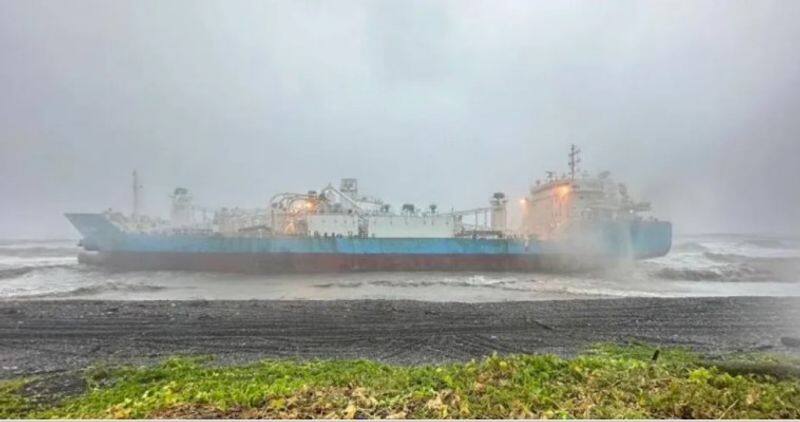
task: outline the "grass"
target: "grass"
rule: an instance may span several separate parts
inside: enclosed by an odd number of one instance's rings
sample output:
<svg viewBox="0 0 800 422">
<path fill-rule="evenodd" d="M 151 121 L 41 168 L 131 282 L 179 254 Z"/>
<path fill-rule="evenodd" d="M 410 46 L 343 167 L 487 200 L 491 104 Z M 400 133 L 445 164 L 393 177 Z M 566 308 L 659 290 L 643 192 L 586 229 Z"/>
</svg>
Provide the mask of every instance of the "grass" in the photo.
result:
<svg viewBox="0 0 800 422">
<path fill-rule="evenodd" d="M 795 371 L 775 371 L 775 367 L 792 367 L 785 360 L 763 356 L 745 356 L 737 361 L 709 362 L 694 354 L 677 349 L 659 350 L 657 361 L 652 360 L 657 349 L 645 346 L 609 346 L 604 344 L 570 360 L 548 355 L 493 356 L 476 362 L 431 366 L 395 366 L 366 361 L 316 361 L 266 360 L 252 365 L 223 367 L 212 365 L 211 358 L 172 358 L 157 366 L 112 368 L 99 366 L 85 372 L 86 391 L 55 403 L 32 399 L 25 387 L 36 380 L 13 380 L 0 385 L 0 418 L 205 418 L 226 417 L 249 418 L 658 418 L 800 418 L 800 379 Z"/>
</svg>

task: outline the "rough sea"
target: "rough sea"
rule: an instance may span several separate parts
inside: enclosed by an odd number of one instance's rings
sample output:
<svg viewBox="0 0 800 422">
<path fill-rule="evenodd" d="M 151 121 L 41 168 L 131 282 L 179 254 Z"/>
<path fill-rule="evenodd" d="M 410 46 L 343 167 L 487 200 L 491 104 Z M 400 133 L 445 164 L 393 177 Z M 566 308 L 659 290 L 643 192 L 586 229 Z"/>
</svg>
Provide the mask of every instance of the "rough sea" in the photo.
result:
<svg viewBox="0 0 800 422">
<path fill-rule="evenodd" d="M 297 275 L 254 275 L 164 271 L 152 272 L 118 272 L 77 263 L 77 240 L 0 240 L 0 300 L 19 299 L 111 299 L 115 300 L 260 299 L 402 299 L 438 301 L 485 302 L 495 301 L 635 297 L 763 296 L 800 296 L 800 238 L 784 238 L 768 236 L 717 234 L 678 237 L 674 239 L 672 251 L 664 258 L 622 263 L 611 268 L 578 274 L 471 272 L 387 272 Z"/>
</svg>

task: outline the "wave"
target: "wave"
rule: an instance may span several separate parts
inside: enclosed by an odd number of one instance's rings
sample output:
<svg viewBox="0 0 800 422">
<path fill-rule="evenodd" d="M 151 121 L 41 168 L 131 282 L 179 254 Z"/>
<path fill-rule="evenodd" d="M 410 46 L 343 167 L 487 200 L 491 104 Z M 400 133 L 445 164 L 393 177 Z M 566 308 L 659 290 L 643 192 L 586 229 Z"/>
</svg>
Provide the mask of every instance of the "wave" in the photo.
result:
<svg viewBox="0 0 800 422">
<path fill-rule="evenodd" d="M 43 270 L 61 268 L 74 268 L 74 265 L 65 265 L 59 264 L 57 265 L 50 265 L 28 266 L 16 267 L 14 268 L 0 269 L 0 280 L 5 279 L 15 278 L 29 273 L 33 271 L 39 270 Z"/>
<path fill-rule="evenodd" d="M 797 242 L 790 241 L 781 239 L 761 238 L 754 238 L 752 239 L 747 239 L 740 242 L 739 243 L 740 246 L 745 246 L 769 249 L 794 249 L 798 248 Z"/>
<path fill-rule="evenodd" d="M 738 254 L 706 252 L 702 255 L 709 260 L 716 262 L 725 263 L 742 263 L 750 261 L 756 261 L 761 260 L 766 258 L 752 257 Z"/>
<path fill-rule="evenodd" d="M 659 293 L 642 291 L 628 290 L 620 290 L 600 288 L 590 288 L 568 287 L 561 289 L 566 293 L 577 295 L 583 295 L 595 297 L 599 296 L 608 297 L 619 297 L 623 298 L 630 297 L 664 297 L 665 295 Z"/>
<path fill-rule="evenodd" d="M 653 272 L 653 275 L 659 278 L 670 280 L 706 281 L 720 281 L 724 279 L 725 275 L 722 273 L 714 270 L 710 270 L 686 268 L 663 268 L 657 271 Z"/>
<path fill-rule="evenodd" d="M 432 280 L 404 280 L 400 281 L 384 280 L 378 280 L 367 282 L 371 285 L 386 287 L 424 287 L 437 286 L 460 287 L 473 287 L 517 291 L 529 291 L 529 289 L 511 286 L 517 280 L 486 280 L 482 278 L 469 278 L 471 279 L 452 280 L 448 279 Z"/>
<path fill-rule="evenodd" d="M 702 255 L 707 259 L 711 261 L 723 263 L 736 263 L 769 264 L 794 263 L 800 266 L 800 256 L 751 256 L 739 254 L 725 253 L 718 253 L 706 252 Z"/>
<path fill-rule="evenodd" d="M 710 250 L 705 246 L 700 243 L 696 242 L 686 242 L 684 243 L 680 243 L 673 245 L 672 250 L 675 252 L 704 252 Z"/>
<path fill-rule="evenodd" d="M 74 256 L 79 252 L 79 248 L 75 247 L 70 247 L 58 246 L 52 247 L 40 246 L 18 247 L 4 247 L 0 247 L 0 256 L 23 257 L 53 257 Z"/>
<path fill-rule="evenodd" d="M 342 282 L 338 283 L 333 282 L 327 283 L 317 284 L 313 287 L 324 288 L 338 287 L 343 288 L 355 288 L 360 287 L 364 284 L 361 282 Z"/>
<path fill-rule="evenodd" d="M 50 292 L 26 294 L 15 296 L 18 298 L 28 299 L 43 298 L 61 298 L 79 296 L 85 296 L 94 295 L 110 291 L 135 293 L 148 292 L 154 292 L 168 289 L 164 286 L 144 284 L 136 285 L 132 284 L 108 283 L 98 285 L 77 287 L 69 290 Z"/>
<path fill-rule="evenodd" d="M 26 274 L 36 269 L 38 267 L 16 267 L 18 268 L 0 269 L 0 279 L 4 279 L 13 278 Z"/>
<path fill-rule="evenodd" d="M 691 281 L 767 282 L 800 282 L 800 266 L 797 260 L 774 258 L 770 258 L 760 262 L 750 262 L 746 264 L 734 264 L 709 268 L 671 267 L 662 268 L 651 273 L 655 277 L 668 280 Z M 716 258 L 725 262 L 738 262 L 738 257 L 723 256 Z M 747 259 L 753 258 L 743 257 Z"/>
</svg>

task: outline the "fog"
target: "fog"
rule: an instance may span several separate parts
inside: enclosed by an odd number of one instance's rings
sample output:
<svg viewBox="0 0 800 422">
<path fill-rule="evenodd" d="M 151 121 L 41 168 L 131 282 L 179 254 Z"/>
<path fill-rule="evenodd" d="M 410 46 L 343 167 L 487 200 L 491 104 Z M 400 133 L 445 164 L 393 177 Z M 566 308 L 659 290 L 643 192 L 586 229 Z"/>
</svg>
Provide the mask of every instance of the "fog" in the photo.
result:
<svg viewBox="0 0 800 422">
<path fill-rule="evenodd" d="M 176 186 L 186 186 L 207 206 L 264 206 L 270 195 L 282 191 L 317 189 L 342 177 L 359 177 L 361 190 L 393 202 L 437 203 L 441 209 L 484 206 L 492 192 L 503 191 L 516 199 L 547 170 L 565 171 L 569 143 L 582 147 L 584 170 L 609 170 L 639 198 L 652 201 L 656 216 L 673 221 L 677 232 L 757 232 L 800 233 L 800 48 L 800 1 L 595 2 L 395 1 L 336 2 L 60 1 L 5 0 L 0 7 L 0 237 L 78 237 L 61 213 L 68 211 L 131 210 L 131 170 L 137 169 L 142 178 L 144 209 L 151 214 L 167 215 L 168 193 Z"/>
</svg>

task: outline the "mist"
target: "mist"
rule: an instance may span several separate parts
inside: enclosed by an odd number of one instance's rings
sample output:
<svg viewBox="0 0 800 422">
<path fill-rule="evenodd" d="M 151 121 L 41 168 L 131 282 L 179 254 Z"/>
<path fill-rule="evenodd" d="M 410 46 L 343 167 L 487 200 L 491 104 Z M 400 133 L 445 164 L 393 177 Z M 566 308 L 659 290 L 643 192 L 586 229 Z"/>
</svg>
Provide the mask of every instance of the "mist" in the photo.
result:
<svg viewBox="0 0 800 422">
<path fill-rule="evenodd" d="M 800 233 L 800 94 L 799 3 L 791 1 L 599 2 L 394 2 L 388 1 L 338 2 L 84 1 L 57 2 L 10 0 L 0 5 L 0 238 L 78 237 L 62 214 L 67 211 L 131 210 L 131 171 L 137 169 L 142 179 L 144 211 L 166 216 L 169 193 L 177 186 L 189 187 L 199 202 L 211 206 L 263 207 L 274 192 L 314 190 L 343 177 L 359 177 L 361 190 L 394 203 L 438 204 L 441 209 L 485 206 L 492 192 L 503 191 L 517 199 L 547 170 L 565 171 L 567 147 L 574 142 L 583 149 L 584 170 L 609 170 L 640 199 L 652 201 L 656 216 L 673 221 L 677 233 L 718 232 Z"/>
</svg>

